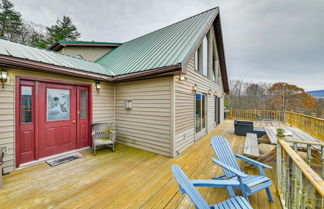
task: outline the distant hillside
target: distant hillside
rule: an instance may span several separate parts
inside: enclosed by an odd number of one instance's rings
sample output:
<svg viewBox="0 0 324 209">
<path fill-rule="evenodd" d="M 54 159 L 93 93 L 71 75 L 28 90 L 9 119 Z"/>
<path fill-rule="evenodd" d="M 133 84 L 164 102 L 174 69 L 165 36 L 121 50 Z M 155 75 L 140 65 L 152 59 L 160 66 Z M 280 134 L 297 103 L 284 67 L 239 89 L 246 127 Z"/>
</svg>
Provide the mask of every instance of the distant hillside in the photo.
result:
<svg viewBox="0 0 324 209">
<path fill-rule="evenodd" d="M 317 90 L 315 91 L 307 91 L 306 93 L 310 94 L 312 96 L 317 99 L 322 98 L 324 98 L 324 90 Z"/>
</svg>

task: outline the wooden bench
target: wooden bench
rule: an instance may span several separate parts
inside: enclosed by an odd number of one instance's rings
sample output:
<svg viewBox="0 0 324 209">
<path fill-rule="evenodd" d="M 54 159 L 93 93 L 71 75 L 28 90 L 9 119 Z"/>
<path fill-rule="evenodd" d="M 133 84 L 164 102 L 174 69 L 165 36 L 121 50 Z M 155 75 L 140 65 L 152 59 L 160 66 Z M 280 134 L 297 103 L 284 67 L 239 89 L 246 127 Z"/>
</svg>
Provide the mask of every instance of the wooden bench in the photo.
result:
<svg viewBox="0 0 324 209">
<path fill-rule="evenodd" d="M 243 154 L 249 157 L 254 158 L 258 158 L 260 156 L 258 144 L 257 134 L 253 133 L 247 133 L 245 142 Z"/>
</svg>

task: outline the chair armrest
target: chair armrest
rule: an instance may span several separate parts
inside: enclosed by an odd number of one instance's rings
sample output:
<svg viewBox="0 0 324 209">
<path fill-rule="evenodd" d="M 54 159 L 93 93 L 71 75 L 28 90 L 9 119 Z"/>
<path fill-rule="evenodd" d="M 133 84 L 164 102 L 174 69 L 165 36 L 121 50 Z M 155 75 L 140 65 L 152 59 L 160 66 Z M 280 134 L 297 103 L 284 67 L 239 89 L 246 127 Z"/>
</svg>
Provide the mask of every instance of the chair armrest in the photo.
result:
<svg viewBox="0 0 324 209">
<path fill-rule="evenodd" d="M 246 157 L 238 154 L 234 154 L 236 157 L 242 160 L 254 165 L 263 167 L 264 168 L 272 169 L 272 167 L 270 166 L 259 162 Z"/>
<path fill-rule="evenodd" d="M 194 186 L 199 187 L 221 187 L 234 186 L 238 186 L 241 184 L 238 181 L 234 180 L 191 180 L 191 182 Z"/>
<path fill-rule="evenodd" d="M 213 162 L 214 162 L 219 165 L 223 168 L 229 171 L 230 171 L 236 175 L 242 177 L 247 177 L 248 175 L 230 166 L 229 166 L 222 162 L 214 158 L 211 158 Z"/>
</svg>

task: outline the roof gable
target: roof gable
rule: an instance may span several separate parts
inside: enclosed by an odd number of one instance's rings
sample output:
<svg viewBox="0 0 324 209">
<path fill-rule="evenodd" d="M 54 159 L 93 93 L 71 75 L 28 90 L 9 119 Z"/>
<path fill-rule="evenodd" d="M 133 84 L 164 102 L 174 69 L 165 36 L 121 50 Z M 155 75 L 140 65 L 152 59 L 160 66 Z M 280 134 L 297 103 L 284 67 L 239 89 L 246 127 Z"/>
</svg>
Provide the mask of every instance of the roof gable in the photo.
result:
<svg viewBox="0 0 324 209">
<path fill-rule="evenodd" d="M 166 67 L 176 65 L 182 65 L 186 63 L 193 51 L 198 45 L 202 36 L 206 33 L 218 14 L 219 12 L 218 8 L 214 8 L 176 23 L 150 33 L 127 42 L 95 61 L 105 66 L 117 75 L 122 75 Z"/>
</svg>

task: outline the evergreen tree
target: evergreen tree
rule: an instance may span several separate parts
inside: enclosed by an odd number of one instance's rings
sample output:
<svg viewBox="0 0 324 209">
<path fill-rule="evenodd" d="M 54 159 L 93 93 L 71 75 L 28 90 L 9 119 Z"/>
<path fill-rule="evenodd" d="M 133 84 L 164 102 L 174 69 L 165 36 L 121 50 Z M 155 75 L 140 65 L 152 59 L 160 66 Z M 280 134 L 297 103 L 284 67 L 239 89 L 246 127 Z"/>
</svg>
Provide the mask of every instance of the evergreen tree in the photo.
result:
<svg viewBox="0 0 324 209">
<path fill-rule="evenodd" d="M 55 25 L 46 28 L 49 37 L 48 42 L 51 43 L 58 42 L 56 41 L 62 40 L 66 40 L 71 41 L 78 40 L 80 36 L 80 34 L 77 30 L 76 26 L 74 25 L 73 24 L 71 18 L 67 16 L 63 16 L 62 20 L 58 19 Z"/>
<path fill-rule="evenodd" d="M 0 5 L 0 37 L 2 37 L 13 40 L 17 40 L 19 37 L 20 31 L 20 27 L 21 29 L 23 22 L 22 24 L 21 14 L 18 12 L 14 10 L 14 4 L 13 4 L 7 0 L 1 0 Z"/>
</svg>

